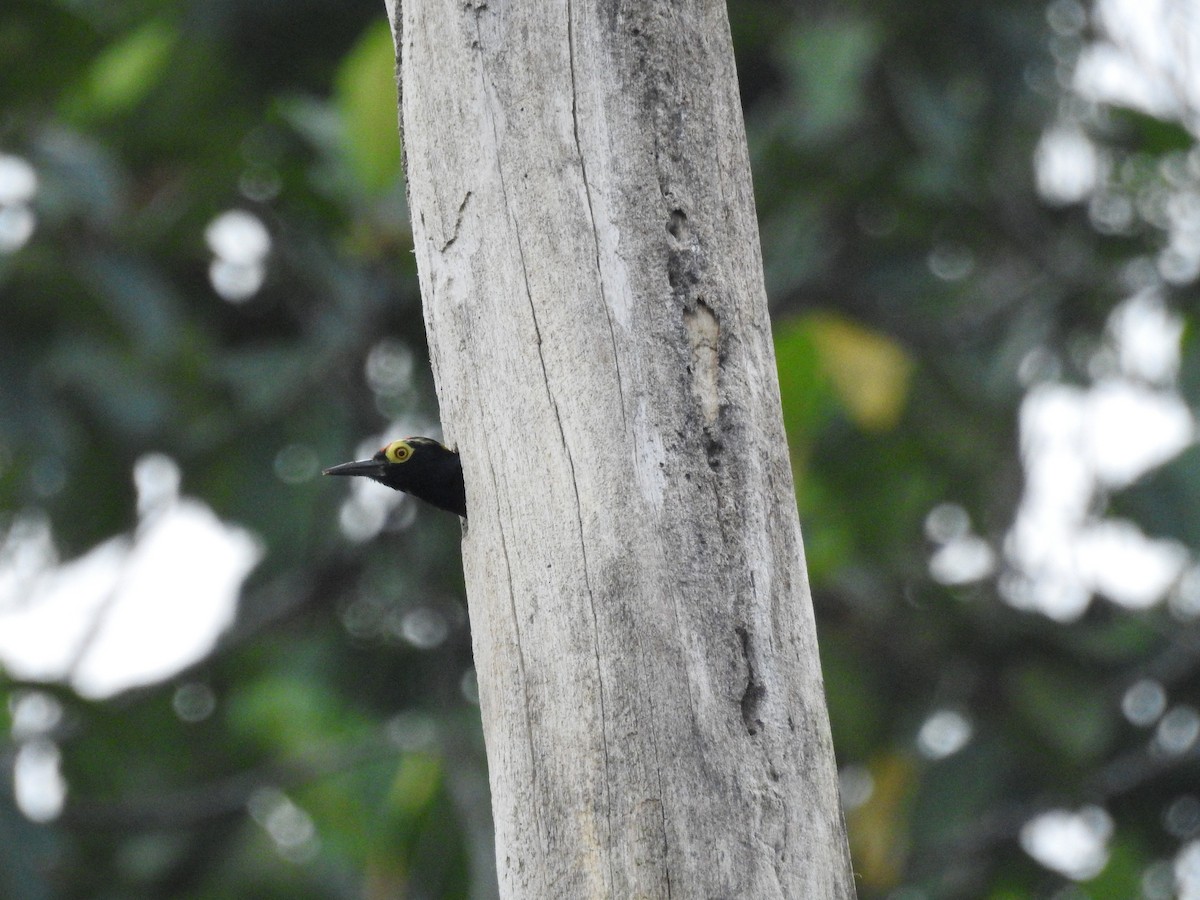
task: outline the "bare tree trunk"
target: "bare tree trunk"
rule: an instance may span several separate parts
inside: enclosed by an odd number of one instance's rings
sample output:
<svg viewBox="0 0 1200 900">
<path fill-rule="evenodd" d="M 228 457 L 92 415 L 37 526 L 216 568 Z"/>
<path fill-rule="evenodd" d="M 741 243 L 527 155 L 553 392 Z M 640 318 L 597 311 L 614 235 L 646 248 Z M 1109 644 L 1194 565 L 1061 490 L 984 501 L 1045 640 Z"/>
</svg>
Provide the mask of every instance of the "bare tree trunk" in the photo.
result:
<svg viewBox="0 0 1200 900">
<path fill-rule="evenodd" d="M 402 65 L 402 116 L 414 237 L 433 363 L 447 436 L 463 454 L 469 515 L 463 550 L 490 772 L 501 895 L 507 898 L 841 898 L 853 895 L 771 340 L 746 146 L 728 25 L 723 0 L 408 0 L 395 27 Z"/>
</svg>

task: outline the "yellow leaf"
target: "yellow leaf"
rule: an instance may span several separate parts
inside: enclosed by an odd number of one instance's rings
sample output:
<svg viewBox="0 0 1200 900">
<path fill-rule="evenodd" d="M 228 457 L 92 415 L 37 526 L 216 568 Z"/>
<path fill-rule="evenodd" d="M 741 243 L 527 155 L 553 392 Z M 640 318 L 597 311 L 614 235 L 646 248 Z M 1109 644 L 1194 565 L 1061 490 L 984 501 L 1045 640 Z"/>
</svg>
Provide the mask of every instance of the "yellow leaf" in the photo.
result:
<svg viewBox="0 0 1200 900">
<path fill-rule="evenodd" d="M 434 755 L 423 753 L 410 753 L 404 757 L 397 771 L 392 784 L 389 798 L 392 804 L 406 816 L 416 816 L 425 812 L 433 801 L 441 784 L 442 768 L 440 760 Z"/>
<path fill-rule="evenodd" d="M 865 430 L 886 431 L 895 427 L 904 411 L 914 363 L 902 347 L 888 336 L 866 328 L 834 313 L 818 312 L 806 317 L 811 340 L 817 349 L 822 369 L 830 380 L 834 392 L 854 422 Z"/>
<path fill-rule="evenodd" d="M 897 885 L 904 870 L 909 847 L 907 822 L 908 808 L 916 787 L 916 770 L 912 760 L 905 755 L 892 753 L 874 759 L 868 766 L 874 785 L 870 798 L 861 806 L 847 813 L 847 826 L 855 872 L 863 886 L 881 893 Z"/>
</svg>

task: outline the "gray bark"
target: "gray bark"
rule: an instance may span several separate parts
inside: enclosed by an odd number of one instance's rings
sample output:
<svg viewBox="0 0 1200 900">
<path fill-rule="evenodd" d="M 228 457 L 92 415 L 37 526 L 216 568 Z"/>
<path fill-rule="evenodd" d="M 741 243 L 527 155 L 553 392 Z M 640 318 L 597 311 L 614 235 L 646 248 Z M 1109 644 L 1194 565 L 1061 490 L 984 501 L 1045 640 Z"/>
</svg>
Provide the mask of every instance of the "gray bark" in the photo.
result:
<svg viewBox="0 0 1200 900">
<path fill-rule="evenodd" d="M 432 360 L 447 438 L 463 455 L 469 512 L 463 554 L 490 774 L 500 889 L 505 898 L 851 898 L 853 894 L 789 460 L 782 422 L 746 146 L 727 20 L 722 0 L 411 0 L 393 23 L 401 60 L 402 118 L 414 238 Z"/>
</svg>

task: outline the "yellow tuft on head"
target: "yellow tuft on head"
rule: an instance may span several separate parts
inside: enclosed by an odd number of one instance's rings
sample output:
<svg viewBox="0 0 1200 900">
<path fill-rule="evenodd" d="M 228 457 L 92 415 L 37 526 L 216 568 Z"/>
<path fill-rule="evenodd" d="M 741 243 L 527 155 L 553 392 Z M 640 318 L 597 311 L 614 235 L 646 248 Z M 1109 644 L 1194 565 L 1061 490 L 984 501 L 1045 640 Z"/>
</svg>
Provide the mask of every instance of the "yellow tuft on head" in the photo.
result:
<svg viewBox="0 0 1200 900">
<path fill-rule="evenodd" d="M 402 463 L 410 459 L 414 452 L 412 447 L 407 440 L 396 440 L 385 446 L 382 451 L 383 455 L 387 461 L 394 463 Z"/>
</svg>

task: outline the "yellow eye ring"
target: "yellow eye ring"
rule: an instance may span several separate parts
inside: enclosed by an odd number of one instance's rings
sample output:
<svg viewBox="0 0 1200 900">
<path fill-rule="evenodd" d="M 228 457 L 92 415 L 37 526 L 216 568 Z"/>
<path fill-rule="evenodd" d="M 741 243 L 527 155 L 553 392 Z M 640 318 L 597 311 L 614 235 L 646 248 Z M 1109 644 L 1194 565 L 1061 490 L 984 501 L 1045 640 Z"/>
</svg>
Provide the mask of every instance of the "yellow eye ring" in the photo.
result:
<svg viewBox="0 0 1200 900">
<path fill-rule="evenodd" d="M 384 456 L 389 462 L 398 463 L 406 462 L 413 455 L 413 449 L 410 444 L 403 440 L 397 440 L 387 445 L 383 451 Z"/>
</svg>

